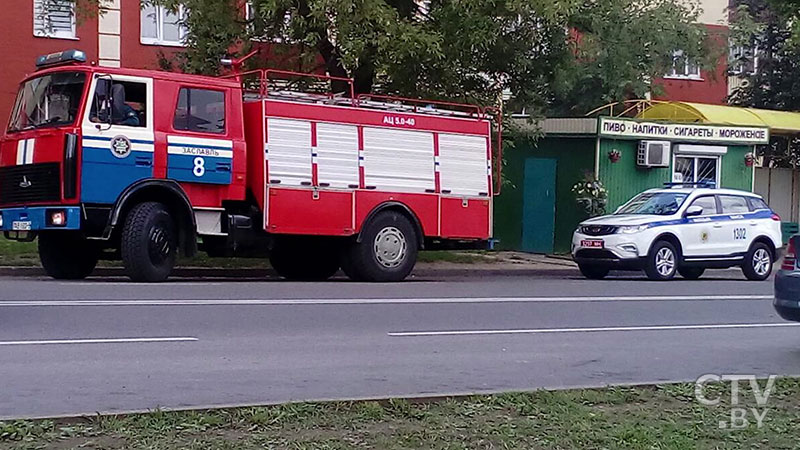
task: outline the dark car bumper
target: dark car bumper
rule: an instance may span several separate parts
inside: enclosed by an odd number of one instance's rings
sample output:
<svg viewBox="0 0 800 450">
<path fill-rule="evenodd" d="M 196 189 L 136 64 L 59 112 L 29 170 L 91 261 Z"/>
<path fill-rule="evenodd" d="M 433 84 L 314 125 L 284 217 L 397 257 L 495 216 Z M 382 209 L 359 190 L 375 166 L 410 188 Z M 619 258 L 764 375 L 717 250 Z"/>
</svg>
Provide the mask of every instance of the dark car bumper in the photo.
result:
<svg viewBox="0 0 800 450">
<path fill-rule="evenodd" d="M 601 249 L 582 249 L 577 251 L 573 258 L 575 262 L 581 265 L 588 265 L 602 267 L 606 267 L 615 270 L 640 270 L 644 268 L 646 262 L 645 258 L 620 258 L 610 251 Z"/>
<path fill-rule="evenodd" d="M 775 285 L 775 298 L 773 302 L 773 306 L 780 316 L 787 320 L 800 322 L 800 272 L 796 271 L 791 271 L 779 270 L 776 274 L 774 285 Z"/>
</svg>

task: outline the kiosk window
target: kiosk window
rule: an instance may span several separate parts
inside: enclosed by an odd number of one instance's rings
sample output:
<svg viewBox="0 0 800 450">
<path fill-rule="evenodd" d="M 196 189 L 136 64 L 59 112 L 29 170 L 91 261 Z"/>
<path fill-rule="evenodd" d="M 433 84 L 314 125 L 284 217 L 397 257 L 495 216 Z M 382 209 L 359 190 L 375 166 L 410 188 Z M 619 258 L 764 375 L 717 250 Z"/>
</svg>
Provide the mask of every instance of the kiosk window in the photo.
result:
<svg viewBox="0 0 800 450">
<path fill-rule="evenodd" d="M 207 133 L 225 134 L 225 96 L 223 92 L 203 89 L 183 88 L 180 91 L 173 125 L 176 130 L 182 130 Z"/>
</svg>

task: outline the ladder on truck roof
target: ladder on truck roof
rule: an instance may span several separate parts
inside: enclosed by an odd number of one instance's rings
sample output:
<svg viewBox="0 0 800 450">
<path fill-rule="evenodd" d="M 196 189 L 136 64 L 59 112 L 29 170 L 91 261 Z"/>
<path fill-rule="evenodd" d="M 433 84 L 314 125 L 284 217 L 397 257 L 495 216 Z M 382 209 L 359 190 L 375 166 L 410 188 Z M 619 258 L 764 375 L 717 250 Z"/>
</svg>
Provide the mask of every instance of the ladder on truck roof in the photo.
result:
<svg viewBox="0 0 800 450">
<path fill-rule="evenodd" d="M 346 106 L 369 109 L 440 116 L 471 118 L 488 121 L 498 111 L 493 108 L 484 108 L 471 104 L 407 98 L 394 96 L 373 94 L 362 94 L 355 96 L 354 79 L 271 69 L 257 69 L 228 75 L 221 77 L 237 79 L 242 83 L 246 101 L 257 101 L 265 99 L 272 99 L 306 103 Z M 336 82 L 346 83 L 347 89 L 343 92 L 332 92 L 330 85 Z"/>
</svg>

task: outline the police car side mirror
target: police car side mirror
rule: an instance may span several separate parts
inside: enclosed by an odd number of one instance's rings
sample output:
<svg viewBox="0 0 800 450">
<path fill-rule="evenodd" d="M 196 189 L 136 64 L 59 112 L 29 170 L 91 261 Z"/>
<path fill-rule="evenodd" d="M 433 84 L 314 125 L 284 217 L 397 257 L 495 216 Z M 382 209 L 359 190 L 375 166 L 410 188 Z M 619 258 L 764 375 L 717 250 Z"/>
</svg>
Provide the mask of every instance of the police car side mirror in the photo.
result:
<svg viewBox="0 0 800 450">
<path fill-rule="evenodd" d="M 704 209 L 700 206 L 695 206 L 697 205 L 693 206 L 689 206 L 684 214 L 685 217 L 694 217 L 702 215 Z"/>
</svg>

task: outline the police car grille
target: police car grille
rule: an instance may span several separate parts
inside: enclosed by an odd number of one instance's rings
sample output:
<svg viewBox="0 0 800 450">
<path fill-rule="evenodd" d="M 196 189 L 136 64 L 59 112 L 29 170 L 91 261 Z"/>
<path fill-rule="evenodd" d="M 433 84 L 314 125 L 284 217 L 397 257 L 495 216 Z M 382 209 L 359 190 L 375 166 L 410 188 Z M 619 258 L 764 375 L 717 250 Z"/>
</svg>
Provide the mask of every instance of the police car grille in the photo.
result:
<svg viewBox="0 0 800 450">
<path fill-rule="evenodd" d="M 603 225 L 590 225 L 581 227 L 581 233 L 585 235 L 594 236 L 604 236 L 613 234 L 617 232 L 618 228 L 617 226 Z"/>
<path fill-rule="evenodd" d="M 58 201 L 61 196 L 61 174 L 59 162 L 35 164 L 5 167 L 0 168 L 0 204 L 17 204 L 29 202 Z"/>
</svg>

